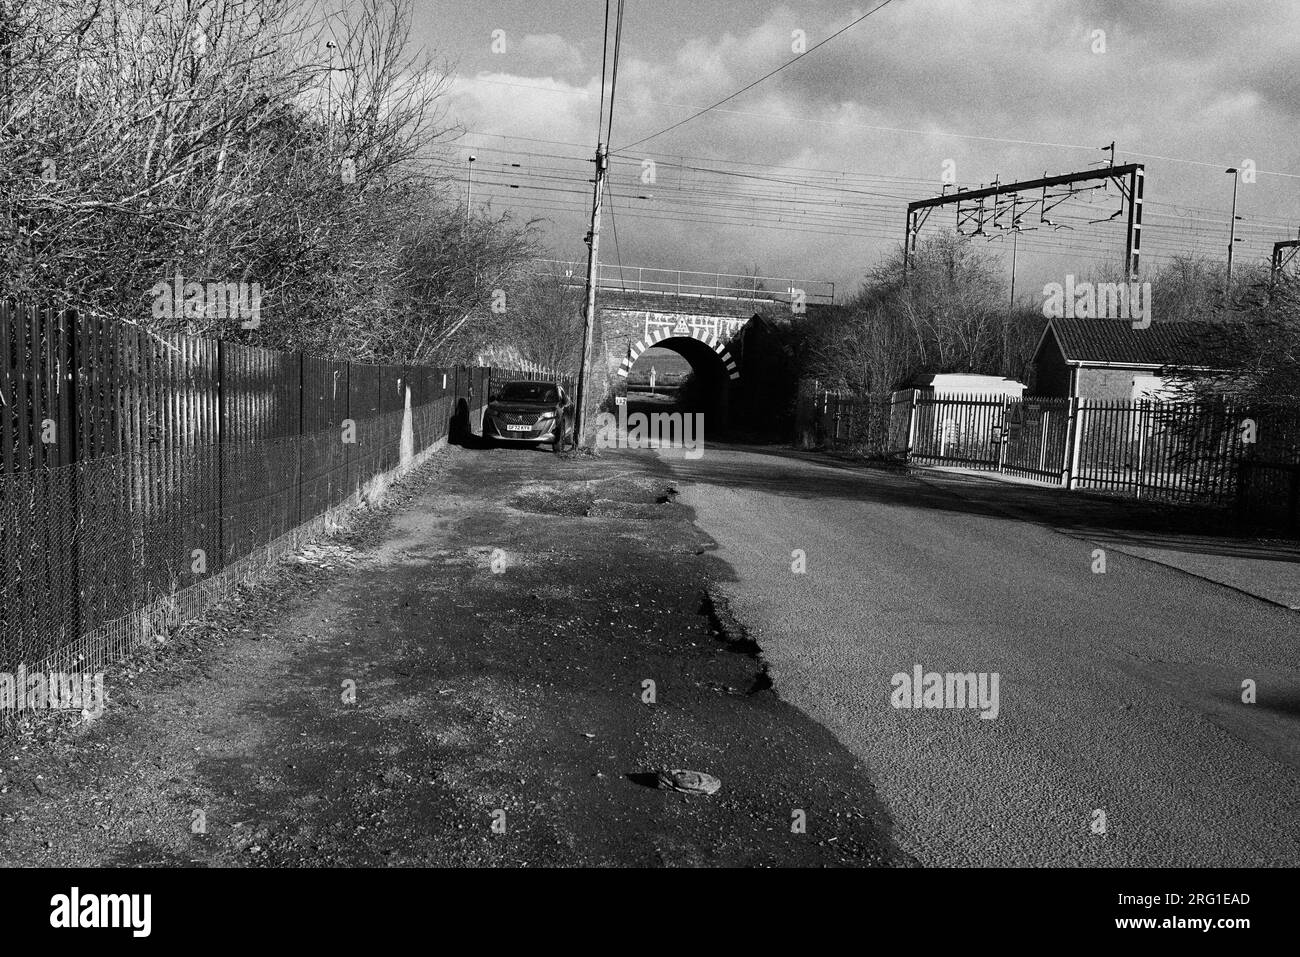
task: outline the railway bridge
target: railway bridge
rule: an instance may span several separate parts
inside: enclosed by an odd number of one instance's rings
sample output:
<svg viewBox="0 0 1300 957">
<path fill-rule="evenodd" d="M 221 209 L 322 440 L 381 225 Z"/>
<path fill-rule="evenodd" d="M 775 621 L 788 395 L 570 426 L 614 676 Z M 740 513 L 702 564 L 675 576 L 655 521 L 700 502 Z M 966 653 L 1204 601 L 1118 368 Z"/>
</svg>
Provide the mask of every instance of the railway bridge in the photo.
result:
<svg viewBox="0 0 1300 957">
<path fill-rule="evenodd" d="M 676 352 L 690 365 L 695 383 L 692 392 L 702 411 L 723 423 L 732 423 L 735 408 L 751 405 L 746 394 L 760 385 L 756 372 L 780 366 L 785 357 L 772 354 L 780 338 L 764 330 L 794 324 L 810 312 L 830 306 L 834 297 L 834 284 L 829 282 L 609 265 L 601 268 L 597 288 L 598 337 L 593 368 L 597 380 L 603 370 L 607 397 L 626 396 L 628 381 L 649 349 L 658 347 Z M 580 284 L 586 268 L 577 264 L 555 264 L 565 266 L 571 282 Z"/>
</svg>

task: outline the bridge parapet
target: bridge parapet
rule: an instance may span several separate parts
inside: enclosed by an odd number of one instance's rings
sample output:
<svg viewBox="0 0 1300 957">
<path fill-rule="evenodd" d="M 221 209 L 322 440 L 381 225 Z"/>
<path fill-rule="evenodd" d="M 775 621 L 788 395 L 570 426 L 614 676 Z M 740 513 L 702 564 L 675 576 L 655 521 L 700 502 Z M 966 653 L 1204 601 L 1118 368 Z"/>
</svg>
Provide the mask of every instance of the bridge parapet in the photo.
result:
<svg viewBox="0 0 1300 957">
<path fill-rule="evenodd" d="M 828 280 L 795 279 L 787 277 L 769 277 L 612 264 L 599 264 L 596 289 L 605 292 L 640 293 L 689 298 L 730 299 L 749 301 L 791 301 L 798 297 L 807 303 L 831 304 L 834 300 L 835 284 Z M 561 276 L 576 286 L 585 286 L 587 264 L 554 260 L 535 260 L 535 268 Z"/>
</svg>

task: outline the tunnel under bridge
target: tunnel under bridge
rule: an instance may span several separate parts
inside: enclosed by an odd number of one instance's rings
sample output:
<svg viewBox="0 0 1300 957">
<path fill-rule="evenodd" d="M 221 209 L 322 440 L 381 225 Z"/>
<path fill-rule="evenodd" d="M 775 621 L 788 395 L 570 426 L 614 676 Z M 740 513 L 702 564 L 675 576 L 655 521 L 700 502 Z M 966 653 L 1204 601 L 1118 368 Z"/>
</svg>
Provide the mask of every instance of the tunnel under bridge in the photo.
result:
<svg viewBox="0 0 1300 957">
<path fill-rule="evenodd" d="M 781 351 L 785 333 L 811 311 L 828 307 L 834 298 L 834 284 L 827 282 L 607 265 L 599 273 L 596 298 L 598 323 L 593 366 L 594 379 L 604 379 L 604 408 L 610 408 L 628 396 L 629 382 L 641 378 L 636 373 L 649 363 L 649 349 L 667 349 L 679 355 L 690 367 L 691 380 L 683 395 L 683 411 L 703 412 L 709 420 L 728 428 L 744 417 L 737 414 L 753 404 L 750 395 L 761 383 L 747 380 L 762 370 L 762 378 L 784 375 L 790 357 Z M 585 274 L 585 264 L 550 263 L 551 268 L 563 268 L 568 280 L 579 286 Z"/>
</svg>

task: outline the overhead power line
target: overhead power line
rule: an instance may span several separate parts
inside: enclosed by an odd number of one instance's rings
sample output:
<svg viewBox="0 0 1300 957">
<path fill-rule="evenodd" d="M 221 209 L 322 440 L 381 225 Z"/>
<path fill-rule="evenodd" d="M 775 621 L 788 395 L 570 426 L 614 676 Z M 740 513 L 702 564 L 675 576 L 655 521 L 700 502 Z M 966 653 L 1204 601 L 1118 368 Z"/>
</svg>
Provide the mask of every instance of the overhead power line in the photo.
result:
<svg viewBox="0 0 1300 957">
<path fill-rule="evenodd" d="M 680 170 L 680 175 L 660 178 L 650 190 L 640 182 L 641 162 L 631 157 L 611 164 L 604 194 L 608 198 L 616 255 L 621 264 L 621 231 L 617 219 L 689 223 L 726 229 L 752 227 L 803 234 L 893 240 L 895 211 L 907 201 L 934 189 L 933 179 L 699 157 L 650 150 L 660 168 Z M 530 145 L 514 151 L 506 145 L 477 147 L 502 158 L 483 182 L 486 198 L 523 209 L 578 213 L 579 195 L 591 196 L 591 157 L 565 154 L 564 150 L 581 146 L 557 140 L 473 131 L 477 135 Z M 1223 210 L 1186 203 L 1149 201 L 1145 231 L 1153 242 L 1146 251 L 1153 261 L 1165 261 L 1174 256 L 1213 254 L 1223 243 Z M 1069 255 L 1091 260 L 1114 224 L 1091 222 L 1102 218 L 1112 198 L 1101 190 L 1076 196 L 1052 218 L 1062 224 L 1060 231 L 1025 229 L 1013 234 L 1032 243 L 1020 253 L 1028 255 Z M 1277 238 L 1294 236 L 1293 218 L 1253 215 L 1239 226 L 1245 242 L 1239 251 L 1264 262 Z M 549 193 L 560 205 L 542 205 L 540 195 Z M 449 156 L 441 168 L 452 174 L 457 171 Z M 623 206 L 615 210 L 613 192 L 618 188 Z M 1005 235 L 994 234 L 985 241 L 1005 240 Z"/>
<path fill-rule="evenodd" d="M 938 136 L 1013 145 L 1096 152 L 1096 146 L 1090 144 L 1068 143 L 965 133 L 951 130 L 935 129 L 916 129 L 847 122 L 837 119 L 829 119 L 771 111 L 724 110 L 715 105 L 704 108 L 681 123 L 686 123 L 704 113 L 712 111 L 733 115 L 794 122 L 800 124 L 817 124 L 846 129 L 856 129 L 930 137 Z M 1215 168 L 1230 165 L 1229 160 L 1206 161 L 1146 152 L 1124 150 L 1117 153 L 1117 157 L 1158 160 L 1208 168 Z M 555 88 L 475 77 L 473 82 L 512 87 L 546 93 L 587 97 L 592 94 L 585 90 Z M 1256 175 L 1300 179 L 1300 173 L 1277 170 L 1256 169 Z M 676 125 L 614 151 L 613 154 L 629 149 L 669 131 Z M 664 105 L 696 108 L 692 105 L 663 101 Z M 543 143 L 556 141 L 536 140 Z"/>
<path fill-rule="evenodd" d="M 700 183 L 674 186 L 661 181 L 652 197 L 636 197 L 636 184 L 621 198 L 634 200 L 617 211 L 615 220 L 626 217 L 649 219 L 674 212 L 693 214 L 692 222 L 720 226 L 737 224 L 733 217 L 739 217 L 747 223 L 800 232 L 842 235 L 850 233 L 868 238 L 893 239 L 896 213 L 891 204 L 850 202 L 840 199 L 810 199 L 760 190 L 723 188 Z M 1064 227 L 1061 231 L 1020 230 L 1037 248 L 1070 251 L 1088 251 L 1112 233 L 1113 225 L 1091 222 L 1098 218 L 1097 205 L 1081 197 L 1059 208 L 1053 218 Z M 569 175 L 529 175 L 519 181 L 493 176 L 483 179 L 484 197 L 514 205 L 536 208 L 536 200 L 523 194 L 570 196 L 574 214 L 578 213 L 582 195 L 590 196 L 590 178 L 576 169 Z M 1222 231 L 1213 220 L 1209 229 L 1171 217 L 1167 222 L 1148 221 L 1148 231 L 1159 243 L 1149 251 L 1180 253 L 1207 252 L 1218 247 Z M 1279 235 L 1291 235 L 1292 228 L 1251 222 L 1242 227 L 1249 230 L 1243 251 L 1264 257 Z M 646 206 L 635 201 L 639 198 L 650 200 Z M 621 234 L 615 248 L 621 253 Z M 1006 238 L 995 234 L 988 241 Z M 613 182 L 607 193 L 612 198 Z"/>
<path fill-rule="evenodd" d="M 621 57 L 621 38 L 623 26 L 624 8 L 625 0 L 619 0 L 617 14 L 612 77 L 611 81 L 609 119 L 605 143 L 612 141 L 612 133 L 614 121 L 614 101 L 617 88 L 618 70 Z M 622 262 L 613 191 L 606 179 L 605 186 L 609 201 L 609 210 L 617 263 L 622 276 Z"/>
<path fill-rule="evenodd" d="M 816 188 L 818 178 L 838 180 L 853 179 L 884 183 L 917 184 L 923 188 L 935 186 L 933 177 L 908 177 L 879 173 L 867 173 L 821 167 L 794 166 L 707 157 L 676 152 L 643 151 L 638 156 L 621 156 L 611 152 L 611 158 L 639 164 L 645 158 L 655 158 L 657 165 L 727 175 L 740 175 L 739 173 L 713 167 L 685 165 L 687 160 L 700 164 L 709 163 L 721 166 L 747 167 L 810 174 L 824 174 L 823 176 L 807 175 L 801 183 Z M 1210 214 L 1213 218 L 1209 222 L 1221 223 L 1228 210 L 1176 202 L 1147 199 L 1144 205 L 1149 208 L 1159 206 L 1176 210 L 1179 216 L 1190 221 L 1193 217 L 1182 211 L 1187 210 Z M 467 129 L 471 135 L 585 149 L 584 144 Z M 1276 226 L 1290 231 L 1294 230 L 1294 217 L 1274 217 L 1252 216 L 1252 221 Z M 526 155 L 592 163 L 589 154 L 576 157 L 524 151 Z M 1171 157 L 1153 157 L 1170 161 L 1195 165 L 1216 166 L 1221 165 Z M 520 152 L 501 147 L 477 146 L 480 150 L 516 154 Z M 1085 149 L 1064 144 L 1035 143 L 1031 141 L 997 141 Z M 1300 176 L 1296 174 L 1256 170 L 1258 175 Z M 959 187 L 969 189 L 982 184 L 958 183 Z M 1124 156 L 1150 156 L 1142 153 L 1120 153 Z M 915 192 L 908 192 L 906 198 L 915 198 Z"/>
<path fill-rule="evenodd" d="M 606 0 L 604 19 L 603 45 L 602 47 L 601 94 L 598 113 L 598 122 L 597 126 L 598 140 L 600 132 L 604 125 L 605 85 L 605 78 L 607 74 L 607 62 L 609 47 L 609 23 L 610 7 L 609 0 Z"/>
<path fill-rule="evenodd" d="M 614 121 L 614 104 L 617 87 L 618 73 L 621 55 L 621 39 L 623 23 L 625 0 L 618 0 L 614 41 L 613 69 L 610 86 L 609 105 L 609 118 L 605 141 L 608 145 L 612 140 L 612 133 Z"/>
<path fill-rule="evenodd" d="M 810 55 L 818 49 L 845 33 L 894 1 L 884 0 L 883 2 L 797 56 L 713 104 L 674 124 L 626 146 L 620 149 L 630 149 L 682 126 L 739 96 Z"/>
</svg>

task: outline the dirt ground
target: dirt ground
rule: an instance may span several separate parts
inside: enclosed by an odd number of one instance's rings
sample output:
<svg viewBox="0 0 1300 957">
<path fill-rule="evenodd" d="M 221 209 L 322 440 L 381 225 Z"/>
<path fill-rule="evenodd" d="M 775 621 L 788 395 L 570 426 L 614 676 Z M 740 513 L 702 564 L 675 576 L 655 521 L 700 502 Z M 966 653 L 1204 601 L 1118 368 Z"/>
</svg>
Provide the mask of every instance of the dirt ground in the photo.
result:
<svg viewBox="0 0 1300 957">
<path fill-rule="evenodd" d="M 262 581 L 171 636 L 158 650 L 107 672 L 108 708 L 89 725 L 48 718 L 0 738 L 0 866 L 788 866 L 909 865 L 890 839 L 891 825 L 863 768 L 828 732 L 779 698 L 766 679 L 760 652 L 709 598 L 709 583 L 731 576 L 672 489 L 653 452 L 607 452 L 596 458 L 529 449 L 450 449 L 400 485 L 385 508 L 361 517 L 352 529 L 280 563 Z M 653 773 L 664 767 L 706 771 L 723 782 L 712 797 L 657 790 Z"/>
</svg>

